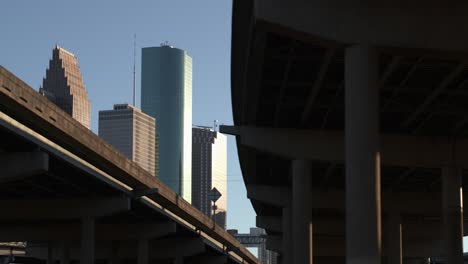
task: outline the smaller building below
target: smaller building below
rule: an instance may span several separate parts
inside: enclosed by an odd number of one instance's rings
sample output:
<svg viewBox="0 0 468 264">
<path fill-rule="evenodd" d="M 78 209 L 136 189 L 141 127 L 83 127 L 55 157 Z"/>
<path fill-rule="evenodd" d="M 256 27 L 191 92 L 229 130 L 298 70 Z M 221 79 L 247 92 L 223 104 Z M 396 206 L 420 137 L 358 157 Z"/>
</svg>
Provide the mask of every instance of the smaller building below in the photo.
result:
<svg viewBox="0 0 468 264">
<path fill-rule="evenodd" d="M 227 137 L 208 127 L 197 126 L 192 129 L 192 205 L 214 220 L 219 225 L 226 229 L 227 195 Z M 213 187 L 217 189 L 221 195 L 214 205 L 208 196 Z"/>
<path fill-rule="evenodd" d="M 144 113 L 140 109 L 128 104 L 115 104 L 112 110 L 107 110 L 99 111 L 99 136 L 105 140 L 130 159 L 138 164 L 144 169 L 157 177 L 158 144 L 156 136 L 156 123 L 154 118 Z"/>
</svg>

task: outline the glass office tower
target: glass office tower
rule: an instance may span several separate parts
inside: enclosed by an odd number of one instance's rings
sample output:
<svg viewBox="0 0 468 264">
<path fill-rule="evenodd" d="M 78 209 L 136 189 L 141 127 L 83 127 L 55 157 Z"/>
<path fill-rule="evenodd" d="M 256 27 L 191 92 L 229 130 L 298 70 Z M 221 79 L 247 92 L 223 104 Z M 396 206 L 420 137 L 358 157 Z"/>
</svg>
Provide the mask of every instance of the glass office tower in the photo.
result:
<svg viewBox="0 0 468 264">
<path fill-rule="evenodd" d="M 155 118 L 158 129 L 157 134 L 159 145 L 159 179 L 170 187 L 187 201 L 191 202 L 191 191 L 192 133 L 192 58 L 183 50 L 167 45 L 156 47 L 142 48 L 141 106 L 142 111 Z"/>
</svg>

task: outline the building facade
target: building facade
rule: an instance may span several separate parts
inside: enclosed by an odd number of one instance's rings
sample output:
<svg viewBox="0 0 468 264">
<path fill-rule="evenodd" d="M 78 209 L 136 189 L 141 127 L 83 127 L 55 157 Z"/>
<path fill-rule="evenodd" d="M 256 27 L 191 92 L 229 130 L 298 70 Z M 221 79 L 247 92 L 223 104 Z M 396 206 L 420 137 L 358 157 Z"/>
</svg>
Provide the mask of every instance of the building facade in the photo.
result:
<svg viewBox="0 0 468 264">
<path fill-rule="evenodd" d="M 49 68 L 46 72 L 46 76 L 43 80 L 42 89 L 41 87 L 40 92 L 62 109 L 90 130 L 90 118 L 91 108 L 87 93 L 85 88 L 76 56 L 58 45 L 54 48 L 52 58 L 49 63 Z"/>
<path fill-rule="evenodd" d="M 105 140 L 130 159 L 134 161 L 144 169 L 152 174 L 157 176 L 157 152 L 156 123 L 154 118 L 144 113 L 140 109 L 128 104 L 115 104 L 112 110 L 99 111 L 99 136 Z"/>
<path fill-rule="evenodd" d="M 192 205 L 215 220 L 218 225 L 226 228 L 227 194 L 227 143 L 226 136 L 206 127 L 194 127 L 192 130 Z M 221 197 L 216 202 L 216 208 L 215 215 L 213 216 L 212 204 L 208 194 L 214 187 L 221 193 Z"/>
<path fill-rule="evenodd" d="M 159 179 L 190 203 L 191 200 L 191 187 L 192 137 L 191 133 L 192 121 L 192 58 L 183 50 L 164 45 L 160 47 L 150 47 L 142 49 L 141 101 L 142 110 L 156 119 L 158 129 L 159 147 Z"/>
</svg>

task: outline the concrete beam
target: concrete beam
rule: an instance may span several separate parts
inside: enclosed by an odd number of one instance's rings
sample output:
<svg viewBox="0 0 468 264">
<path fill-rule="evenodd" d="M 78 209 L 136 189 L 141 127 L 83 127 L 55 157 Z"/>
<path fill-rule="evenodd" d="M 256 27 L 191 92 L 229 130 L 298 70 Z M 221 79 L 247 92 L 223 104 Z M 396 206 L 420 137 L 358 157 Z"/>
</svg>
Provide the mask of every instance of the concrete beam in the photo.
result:
<svg viewBox="0 0 468 264">
<path fill-rule="evenodd" d="M 0 168 L 2 168 L 2 172 L 0 175 L 0 182 L 6 182 L 10 181 L 19 180 L 47 172 L 49 169 L 49 158 L 48 154 L 40 151 L 36 151 L 34 152 L 20 152 L 4 154 L 0 154 Z"/>
<path fill-rule="evenodd" d="M 245 146 L 276 155 L 291 159 L 303 159 L 344 162 L 344 134 L 342 131 L 320 130 L 306 130 L 262 127 L 240 126 L 220 126 L 220 132 L 238 136 L 239 143 Z M 452 157 L 456 157 L 456 163 L 461 165 L 468 164 L 468 140 L 461 140 L 453 144 L 446 138 L 390 134 L 380 134 L 380 140 L 382 164 L 392 166 L 442 168 L 453 162 Z"/>
<path fill-rule="evenodd" d="M 397 211 L 404 213 L 424 213 L 438 215 L 442 212 L 441 207 L 442 205 L 441 194 L 439 193 L 417 192 L 403 192 L 399 193 L 382 193 L 382 212 Z M 282 207 L 290 201 L 288 189 L 283 187 L 274 187 L 262 185 L 247 185 L 247 193 L 248 198 L 271 205 Z M 344 210 L 345 206 L 345 194 L 341 191 L 314 191 L 312 194 L 312 209 L 333 209 Z M 463 195 L 464 201 L 468 199 L 468 193 L 467 195 Z"/>
<path fill-rule="evenodd" d="M 280 217 L 270 216 L 265 216 L 257 215 L 256 218 L 256 226 L 259 227 L 264 228 L 264 229 L 276 232 L 282 232 L 282 222 Z"/>
<path fill-rule="evenodd" d="M 257 185 L 249 184 L 246 186 L 247 192 L 247 198 L 267 203 L 273 205 L 281 207 L 285 207 L 290 204 L 291 198 L 291 192 L 288 188 L 282 187 L 262 185 Z"/>
<path fill-rule="evenodd" d="M 0 210 L 4 212 L 9 212 L 6 214 L 0 214 L 0 221 L 5 220 L 29 220 L 52 219 L 69 219 L 80 218 L 84 216 L 92 216 L 97 217 L 109 215 L 131 210 L 130 198 L 123 196 L 117 196 L 113 197 L 100 197 L 89 199 L 45 199 L 23 200 L 0 200 Z"/>
<path fill-rule="evenodd" d="M 322 1 L 289 1 L 287 6 L 281 5 L 282 1 L 278 0 L 267 1 L 259 0 L 255 2 L 255 22 L 250 22 L 256 26 L 256 30 L 262 29 L 262 24 L 272 25 L 266 29 L 274 32 L 278 31 L 288 36 L 311 41 L 311 39 L 321 44 L 329 42 L 350 43 L 373 43 L 378 46 L 391 47 L 414 47 L 423 50 L 430 50 L 434 53 L 445 51 L 448 58 L 452 53 L 465 54 L 468 44 L 468 39 L 453 31 L 454 27 L 459 32 L 468 32 L 468 26 L 459 24 L 460 20 L 468 10 L 468 5 L 464 4 L 453 6 L 448 3 L 417 1 L 421 5 L 417 12 L 412 10 L 405 2 L 397 2 L 390 6 L 382 5 L 376 6 L 366 2 L 349 3 Z M 422 23 L 421 17 L 438 8 L 445 11 L 436 13 Z M 247 30 L 243 23 L 233 21 L 233 31 Z M 243 35 L 235 35 L 235 45 L 242 40 L 236 40 Z M 233 50 L 243 48 L 243 46 L 234 45 Z M 354 8 L 356 12 L 349 12 L 350 7 Z M 394 27 L 396 29 L 389 31 L 385 30 Z M 242 19 L 249 21 L 250 16 Z M 440 25 L 440 21 L 444 21 L 444 25 Z M 284 12 L 286 7 L 290 12 Z M 412 49 L 406 52 L 416 52 Z"/>
<path fill-rule="evenodd" d="M 48 241 L 71 240 L 78 240 L 80 237 L 80 226 L 77 224 L 51 224 L 43 225 L 30 223 L 18 224 L 7 224 L 0 224 L 0 241 Z M 133 240 L 158 238 L 167 235 L 172 234 L 176 232 L 176 223 L 169 222 L 163 222 L 147 224 L 96 224 L 96 240 L 114 241 L 123 240 Z"/>
</svg>

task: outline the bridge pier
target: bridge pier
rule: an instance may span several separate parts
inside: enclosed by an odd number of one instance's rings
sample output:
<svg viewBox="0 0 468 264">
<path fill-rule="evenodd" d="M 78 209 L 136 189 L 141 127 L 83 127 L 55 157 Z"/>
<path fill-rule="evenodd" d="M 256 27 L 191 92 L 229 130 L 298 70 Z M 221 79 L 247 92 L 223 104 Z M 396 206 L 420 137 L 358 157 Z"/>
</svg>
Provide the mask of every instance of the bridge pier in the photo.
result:
<svg viewBox="0 0 468 264">
<path fill-rule="evenodd" d="M 117 240 L 113 240 L 115 241 L 111 241 L 111 243 L 110 247 L 111 247 L 110 251 L 111 255 L 109 258 L 110 264 L 120 264 L 120 256 L 119 252 L 121 244 L 121 242 Z"/>
<path fill-rule="evenodd" d="M 284 207 L 282 210 L 282 216 L 283 214 L 282 221 L 283 226 L 282 229 L 282 259 L 283 263 L 294 263 L 293 260 L 292 251 L 293 247 L 292 243 L 292 239 L 291 234 L 292 236 L 291 215 L 291 208 L 289 207 Z"/>
<path fill-rule="evenodd" d="M 379 108 L 378 99 L 379 95 L 378 74 L 378 54 L 374 48 L 366 45 L 355 45 L 345 49 L 345 137 L 346 181 L 346 264 L 381 264 L 381 208 L 380 175 L 379 129 Z"/>
<path fill-rule="evenodd" d="M 182 256 L 176 256 L 178 257 L 173 258 L 173 264 L 183 264 L 184 262 L 184 260 Z"/>
<path fill-rule="evenodd" d="M 402 264 L 403 253 L 402 250 L 402 229 L 401 216 L 399 212 L 390 212 L 387 218 L 386 233 L 387 237 L 386 242 L 385 249 L 387 257 L 387 263 L 398 264 Z"/>
<path fill-rule="evenodd" d="M 462 185 L 462 170 L 454 166 L 450 166 L 442 169 L 442 183 L 443 217 L 444 243 L 446 259 L 446 264 L 459 264 L 463 263 L 463 216 Z"/>
<path fill-rule="evenodd" d="M 148 264 L 149 262 L 149 240 L 145 238 L 143 238 L 138 240 L 138 248 L 137 253 L 138 251 L 137 262 L 139 264 Z"/>
<path fill-rule="evenodd" d="M 54 264 L 54 254 L 53 256 L 54 250 L 54 243 L 51 241 L 50 240 L 47 244 L 47 264 Z"/>
<path fill-rule="evenodd" d="M 90 216 L 86 216 L 81 218 L 81 253 L 80 251 L 81 257 L 80 264 L 94 264 L 95 260 L 95 221 L 94 217 Z"/>
<path fill-rule="evenodd" d="M 277 255 L 276 259 L 276 263 L 279 264 L 285 264 L 283 260 L 283 256 L 284 255 L 280 254 L 278 255 Z"/>
<path fill-rule="evenodd" d="M 62 241 L 60 244 L 60 264 L 70 264 L 70 245 L 69 241 Z"/>
<path fill-rule="evenodd" d="M 311 184 L 312 170 L 310 162 L 306 160 L 292 160 L 292 218 L 291 222 L 292 226 L 293 246 L 293 258 L 295 264 L 312 264 L 313 262 L 312 258 L 313 254 L 312 249 L 312 201 Z"/>
</svg>

